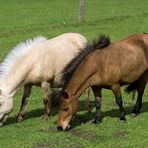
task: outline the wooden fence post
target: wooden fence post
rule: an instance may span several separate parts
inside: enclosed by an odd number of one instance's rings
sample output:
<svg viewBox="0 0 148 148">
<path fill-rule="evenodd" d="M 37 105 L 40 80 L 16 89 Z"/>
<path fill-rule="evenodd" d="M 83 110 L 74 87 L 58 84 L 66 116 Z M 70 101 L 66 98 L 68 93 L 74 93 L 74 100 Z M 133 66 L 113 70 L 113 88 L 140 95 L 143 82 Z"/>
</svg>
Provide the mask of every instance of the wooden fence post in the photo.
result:
<svg viewBox="0 0 148 148">
<path fill-rule="evenodd" d="M 79 9 L 79 21 L 81 25 L 84 21 L 84 0 L 80 0 Z"/>
</svg>

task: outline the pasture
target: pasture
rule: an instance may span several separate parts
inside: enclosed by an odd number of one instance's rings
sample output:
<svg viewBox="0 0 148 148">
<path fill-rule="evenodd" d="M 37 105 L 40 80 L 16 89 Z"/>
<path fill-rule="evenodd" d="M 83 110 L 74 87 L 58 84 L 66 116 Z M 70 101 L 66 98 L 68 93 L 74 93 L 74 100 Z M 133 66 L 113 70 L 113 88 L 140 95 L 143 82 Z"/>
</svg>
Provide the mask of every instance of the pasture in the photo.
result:
<svg viewBox="0 0 148 148">
<path fill-rule="evenodd" d="M 58 111 L 57 108 L 54 109 L 51 118 L 47 121 L 42 120 L 41 117 L 44 111 L 43 98 L 41 89 L 37 87 L 33 87 L 29 102 L 28 102 L 24 121 L 19 123 L 17 122 L 16 117 L 20 106 L 22 94 L 22 90 L 21 89 L 14 98 L 14 107 L 12 112 L 2 128 L 0 128 L 0 147 L 3 148 L 11 147 L 32 148 L 32 147 L 39 148 L 53 148 L 64 147 L 68 148 L 102 147 L 106 148 L 107 147 L 117 148 L 121 147 L 138 148 L 147 147 L 148 137 L 148 87 L 146 88 L 143 100 L 143 106 L 140 115 L 134 118 L 130 115 L 136 100 L 132 100 L 132 95 L 127 95 L 124 91 L 124 87 L 122 90 L 124 105 L 126 112 L 126 116 L 127 122 L 124 124 L 120 123 L 118 118 L 119 112 L 118 106 L 116 105 L 114 97 L 110 90 L 103 90 L 102 97 L 102 105 L 101 110 L 103 119 L 101 124 L 93 124 L 91 123 L 95 116 L 94 98 L 92 93 L 91 98 L 92 113 L 88 114 L 86 113 L 84 96 L 81 96 L 81 106 L 75 120 L 72 125 L 73 128 L 67 132 L 59 132 L 56 128 L 56 123 Z M 25 1 L 17 0 L 0 0 L 0 60 L 2 60 L 13 47 L 20 42 L 38 35 L 42 35 L 48 38 L 51 38 L 66 32 L 78 32 L 85 36 L 90 42 L 100 34 L 105 34 L 111 37 L 111 41 L 116 41 L 125 37 L 133 33 L 148 32 L 148 14 L 147 9 L 148 1 L 144 0 L 127 0 L 123 1 L 115 0 L 86 0 L 85 5 L 85 22 L 81 26 L 78 21 L 78 14 L 79 0 L 23 0 Z M 84 123 L 81 121 L 87 121 Z"/>
</svg>

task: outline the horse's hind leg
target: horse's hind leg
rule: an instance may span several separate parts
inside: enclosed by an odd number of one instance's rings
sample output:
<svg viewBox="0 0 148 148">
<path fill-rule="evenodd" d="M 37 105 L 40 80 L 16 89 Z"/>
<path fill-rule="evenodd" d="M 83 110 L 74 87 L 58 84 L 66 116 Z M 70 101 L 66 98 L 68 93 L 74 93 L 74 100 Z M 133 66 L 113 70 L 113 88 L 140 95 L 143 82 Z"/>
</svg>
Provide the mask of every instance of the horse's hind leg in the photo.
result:
<svg viewBox="0 0 148 148">
<path fill-rule="evenodd" d="M 140 112 L 140 110 L 142 107 L 142 98 L 146 84 L 147 82 L 144 80 L 140 80 L 138 86 L 137 90 L 138 94 L 137 100 L 133 110 L 132 113 L 133 116 L 137 116 Z"/>
<path fill-rule="evenodd" d="M 90 96 L 90 88 L 89 88 L 84 92 L 86 99 L 86 109 L 87 113 L 91 113 L 91 105 L 89 100 Z"/>
<path fill-rule="evenodd" d="M 20 110 L 17 116 L 18 121 L 22 121 L 24 117 L 25 107 L 28 101 L 31 91 L 31 89 L 32 85 L 25 85 L 24 88 L 24 93 L 22 99 Z"/>
<path fill-rule="evenodd" d="M 41 86 L 43 90 L 44 96 L 43 100 L 45 107 L 45 112 L 43 116 L 43 119 L 47 119 L 46 120 L 50 117 L 51 113 L 51 99 L 49 97 L 49 91 L 50 87 L 48 86 L 50 86 L 48 82 L 44 81 L 45 82 L 42 82 Z"/>
<path fill-rule="evenodd" d="M 102 98 L 101 93 L 101 89 L 96 86 L 92 86 L 92 90 L 95 96 L 95 102 L 96 112 L 96 116 L 94 121 L 92 122 L 96 124 L 96 123 L 101 122 L 101 111 L 100 113 L 101 105 L 101 96 Z"/>
<path fill-rule="evenodd" d="M 112 86 L 112 90 L 114 94 L 116 99 L 116 103 L 118 104 L 120 111 L 120 120 L 121 122 L 125 122 L 126 120 L 125 115 L 125 111 L 123 105 L 121 93 L 120 85 L 116 84 Z"/>
</svg>

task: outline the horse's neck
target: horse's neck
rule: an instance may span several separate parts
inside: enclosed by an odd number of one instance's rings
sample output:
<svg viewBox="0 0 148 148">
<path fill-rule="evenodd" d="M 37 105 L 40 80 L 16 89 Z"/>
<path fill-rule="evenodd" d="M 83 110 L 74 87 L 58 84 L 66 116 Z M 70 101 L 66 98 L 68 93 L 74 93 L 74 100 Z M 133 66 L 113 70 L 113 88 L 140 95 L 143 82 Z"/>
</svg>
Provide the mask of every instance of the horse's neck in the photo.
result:
<svg viewBox="0 0 148 148">
<path fill-rule="evenodd" d="M 14 65 L 14 66 L 3 78 L 0 82 L 1 83 L 0 86 L 1 84 L 0 88 L 6 96 L 7 95 L 11 95 L 12 97 L 16 94 L 18 90 L 23 84 L 25 80 L 25 78 L 29 70 L 28 71 L 29 67 L 28 64 L 24 64 L 23 61 L 21 64 L 21 62 L 19 63 Z"/>
<path fill-rule="evenodd" d="M 78 99 L 79 96 L 90 86 L 91 86 L 91 76 L 95 73 L 95 69 L 91 68 L 93 69 L 86 69 L 86 67 L 84 66 L 80 66 L 82 67 L 78 69 L 74 74 L 70 80 L 65 90 L 66 91 L 67 91 L 70 96 L 71 100 L 69 101 L 72 101 L 76 99 Z"/>
</svg>

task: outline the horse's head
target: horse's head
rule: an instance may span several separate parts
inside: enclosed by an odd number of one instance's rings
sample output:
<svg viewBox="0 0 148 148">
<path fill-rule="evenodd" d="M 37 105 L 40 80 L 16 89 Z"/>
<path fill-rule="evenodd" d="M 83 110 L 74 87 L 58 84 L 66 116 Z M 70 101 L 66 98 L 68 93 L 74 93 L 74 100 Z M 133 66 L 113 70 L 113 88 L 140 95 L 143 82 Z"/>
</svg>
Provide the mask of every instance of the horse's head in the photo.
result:
<svg viewBox="0 0 148 148">
<path fill-rule="evenodd" d="M 8 115 L 11 111 L 13 107 L 13 98 L 12 98 L 8 96 L 6 98 L 5 94 L 4 96 L 1 90 L 0 91 L 0 126 L 2 126 L 8 116 Z"/>
<path fill-rule="evenodd" d="M 80 102 L 79 104 L 79 100 L 77 100 L 77 99 L 71 102 L 69 101 L 70 99 L 67 92 L 63 92 L 61 96 L 61 100 L 60 105 L 58 119 L 57 126 L 58 130 L 63 130 L 65 131 L 70 129 L 70 122 L 74 119 L 77 112 L 79 108 Z"/>
</svg>

